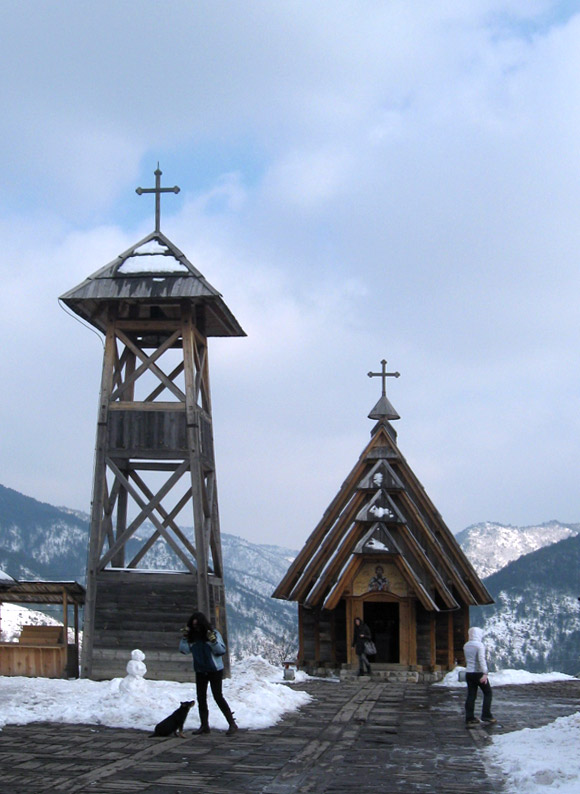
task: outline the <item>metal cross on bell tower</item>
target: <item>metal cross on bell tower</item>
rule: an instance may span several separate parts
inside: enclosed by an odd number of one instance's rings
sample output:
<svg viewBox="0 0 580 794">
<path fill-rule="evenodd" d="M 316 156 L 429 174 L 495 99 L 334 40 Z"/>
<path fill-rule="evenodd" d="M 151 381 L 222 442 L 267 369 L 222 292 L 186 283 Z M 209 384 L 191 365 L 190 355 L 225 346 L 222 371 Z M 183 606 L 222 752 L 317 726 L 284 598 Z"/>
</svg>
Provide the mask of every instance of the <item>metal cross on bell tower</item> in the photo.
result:
<svg viewBox="0 0 580 794">
<path fill-rule="evenodd" d="M 159 162 L 157 168 L 154 174 L 156 178 L 155 188 L 136 188 L 136 192 L 139 196 L 145 193 L 155 193 L 155 231 L 160 232 L 160 199 L 161 193 L 173 193 L 177 194 L 180 192 L 180 188 L 176 186 L 169 188 L 161 188 L 161 180 L 162 172 L 159 167 Z"/>
</svg>

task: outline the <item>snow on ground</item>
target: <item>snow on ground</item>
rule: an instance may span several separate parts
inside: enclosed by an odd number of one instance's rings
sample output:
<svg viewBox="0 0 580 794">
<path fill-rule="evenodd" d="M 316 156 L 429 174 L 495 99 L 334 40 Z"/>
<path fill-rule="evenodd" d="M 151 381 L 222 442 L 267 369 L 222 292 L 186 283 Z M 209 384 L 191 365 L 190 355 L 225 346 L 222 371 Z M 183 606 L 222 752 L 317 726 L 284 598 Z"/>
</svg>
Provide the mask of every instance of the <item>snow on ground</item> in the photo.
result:
<svg viewBox="0 0 580 794">
<path fill-rule="evenodd" d="M 86 679 L 70 680 L 0 676 L 0 728 L 8 724 L 28 724 L 32 722 L 44 722 L 103 725 L 113 727 L 151 731 L 156 724 L 179 706 L 180 702 L 195 699 L 195 687 L 193 683 L 150 681 L 145 677 L 129 675 L 108 681 L 97 682 Z M 311 696 L 283 683 L 283 671 L 271 665 L 261 657 L 251 657 L 232 666 L 232 678 L 224 680 L 223 691 L 240 727 L 248 729 L 262 729 L 276 724 L 285 713 L 296 710 L 310 700 Z M 211 727 L 225 730 L 228 724 L 208 692 Z M 191 710 L 186 723 L 187 730 L 199 727 L 197 708 Z M 295 679 L 300 680 L 308 676 L 297 671 Z"/>
<path fill-rule="evenodd" d="M 152 731 L 156 724 L 179 706 L 180 702 L 195 698 L 195 687 L 192 682 L 180 683 L 149 680 L 145 677 L 133 675 L 97 683 L 86 679 L 71 680 L 13 677 L 0 677 L 0 729 L 7 724 L 28 724 L 32 722 L 87 724 Z M 506 773 L 506 791 L 530 794 L 578 794 L 580 790 L 580 713 L 559 718 L 543 728 L 523 730 L 494 736 L 492 744 L 483 750 L 486 763 L 500 767 Z M 260 729 L 276 724 L 285 713 L 296 710 L 309 701 L 311 696 L 284 684 L 282 668 L 274 666 L 261 657 L 255 655 L 233 665 L 231 679 L 224 680 L 224 693 L 241 728 Z M 492 687 L 571 679 L 575 677 L 559 673 L 533 674 L 526 670 L 508 670 L 489 673 Z M 23 620 L 19 608 L 4 604 L 2 608 L 2 640 L 16 640 Z M 226 730 L 227 724 L 208 692 L 211 728 Z M 437 686 L 463 689 L 467 684 L 458 681 L 459 667 L 451 671 Z M 200 724 L 195 706 L 186 720 L 186 729 L 195 729 Z M 44 615 L 38 612 L 38 622 L 52 622 Z M 305 680 L 309 677 L 298 670 L 296 680 Z M 25 622 L 35 622 L 28 609 Z"/>
<path fill-rule="evenodd" d="M 529 794 L 547 794 L 552 791 L 562 794 L 577 794 L 580 790 L 580 756 L 577 751 L 580 744 L 580 712 L 572 715 L 558 718 L 552 723 L 542 728 L 522 730 L 493 737 L 493 744 L 484 750 L 486 761 L 501 767 L 507 777 L 507 791 Z"/>
<path fill-rule="evenodd" d="M 577 751 L 580 744 L 580 711 L 572 715 L 561 717 L 543 728 L 527 729 L 494 736 L 491 745 L 483 751 L 488 764 L 500 767 L 506 775 L 506 791 L 530 794 L 580 794 L 580 756 Z M 503 670 L 490 673 L 489 678 L 492 687 L 511 685 L 521 685 L 561 680 L 574 680 L 574 676 L 555 672 L 538 674 L 520 670 Z M 458 681 L 458 673 L 464 667 L 457 667 L 435 686 L 443 686 L 453 688 L 466 687 L 465 683 Z"/>
<path fill-rule="evenodd" d="M 523 684 L 539 683 L 562 680 L 575 680 L 574 676 L 569 675 L 557 672 L 541 673 L 533 673 L 523 670 L 517 670 L 507 669 L 489 673 L 489 680 L 492 687 Z M 433 685 L 451 688 L 466 688 L 466 683 L 458 680 L 458 673 L 465 670 L 465 667 L 458 666 L 448 673 L 441 681 Z"/>
</svg>

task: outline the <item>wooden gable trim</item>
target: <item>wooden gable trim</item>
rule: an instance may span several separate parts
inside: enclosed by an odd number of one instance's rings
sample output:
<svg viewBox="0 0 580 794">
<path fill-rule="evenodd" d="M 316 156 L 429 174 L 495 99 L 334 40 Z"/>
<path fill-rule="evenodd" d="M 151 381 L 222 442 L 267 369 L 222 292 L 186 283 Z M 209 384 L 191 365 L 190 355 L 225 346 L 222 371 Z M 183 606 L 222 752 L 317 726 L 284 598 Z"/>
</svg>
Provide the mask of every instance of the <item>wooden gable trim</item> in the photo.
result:
<svg viewBox="0 0 580 794">
<path fill-rule="evenodd" d="M 291 594 L 309 567 L 312 556 L 323 552 L 321 548 L 318 552 L 318 547 L 325 542 L 326 535 L 330 531 L 348 503 L 355 496 L 354 491 L 364 471 L 369 451 L 376 446 L 380 446 L 379 440 L 382 436 L 387 437 L 387 433 L 383 430 L 374 435 L 361 454 L 357 463 L 346 478 L 339 491 L 325 512 L 322 518 L 289 568 L 286 574 L 273 593 L 272 597 L 281 599 L 294 600 L 295 596 Z M 337 531 L 336 526 L 331 540 L 333 540 Z M 360 491 L 360 500 L 364 499 L 364 494 Z M 323 551 L 327 552 L 326 545 Z"/>
<path fill-rule="evenodd" d="M 324 574 L 309 593 L 305 587 L 304 596 L 299 597 L 306 605 L 313 606 L 325 598 L 325 589 L 335 587 L 335 577 L 340 577 L 343 566 L 359 540 L 356 536 L 364 532 L 365 526 L 355 522 L 344 538 L 341 546 L 336 553 L 330 565 L 324 570 Z M 455 608 L 459 605 L 422 549 L 406 525 L 397 525 L 398 530 L 405 541 L 410 552 L 426 570 L 427 575 L 431 577 L 434 585 L 448 608 Z M 417 574 L 413 571 L 413 576 L 419 581 Z M 411 566 L 406 563 L 411 571 Z"/>
<path fill-rule="evenodd" d="M 320 578 L 318 582 L 307 596 L 304 603 L 312 606 L 322 600 L 325 590 L 330 585 L 332 586 L 334 578 L 339 574 L 358 539 L 356 535 L 361 533 L 362 526 L 355 523 L 351 527 L 329 566 L 324 572 L 324 576 Z"/>
<path fill-rule="evenodd" d="M 453 608 L 459 606 L 457 602 L 448 588 L 437 570 L 427 556 L 424 550 L 406 524 L 396 526 L 418 559 L 427 570 L 428 574 L 432 577 L 435 586 L 444 601 L 448 607 Z"/>
<path fill-rule="evenodd" d="M 415 589 L 417 597 L 426 610 L 436 612 L 440 611 L 436 604 L 424 586 L 417 577 L 405 559 L 398 555 L 394 560 L 396 565 L 408 583 Z"/>
<path fill-rule="evenodd" d="M 456 587 L 468 604 L 474 605 L 480 603 L 476 595 L 485 596 L 482 603 L 493 603 L 493 600 L 449 529 L 438 512 L 405 458 L 389 435 L 384 434 L 390 447 L 398 452 L 398 460 L 389 464 L 405 485 L 405 490 L 391 494 L 395 501 L 399 498 L 409 508 L 417 525 L 424 535 L 429 546 L 434 552 Z M 447 542 L 446 550 L 464 574 L 466 574 L 473 585 L 473 592 L 454 568 L 431 529 L 426 523 L 417 506 L 422 506 L 437 529 Z M 457 605 L 455 601 L 450 606 Z"/>
<path fill-rule="evenodd" d="M 341 599 L 346 582 L 351 578 L 354 578 L 364 563 L 364 557 L 353 554 L 351 559 L 346 566 L 328 595 L 323 605 L 323 609 L 331 610 L 335 609 Z"/>
<path fill-rule="evenodd" d="M 406 492 L 401 492 L 399 496 L 411 515 L 414 522 L 421 531 L 428 545 L 434 552 L 437 558 L 457 589 L 468 605 L 475 605 L 477 602 L 474 596 L 458 573 L 449 562 L 436 538 L 434 538 L 431 530 L 426 525 L 424 520 L 411 499 Z"/>
<path fill-rule="evenodd" d="M 458 590 L 469 604 L 493 603 L 493 599 L 479 578 L 476 572 L 447 526 L 407 461 L 389 435 L 385 433 L 388 445 L 398 452 L 398 459 L 390 464 L 405 486 L 405 490 L 391 495 L 396 498 L 400 497 L 412 511 L 416 521 L 425 534 L 427 542 L 439 559 Z M 430 528 L 422 517 L 418 508 L 423 508 L 446 542 L 445 554 Z M 453 559 L 458 568 L 470 581 L 470 588 L 451 564 L 448 556 Z"/>
<path fill-rule="evenodd" d="M 320 547 L 306 567 L 289 596 L 289 600 L 300 600 L 306 595 L 313 584 L 323 571 L 329 560 L 340 546 L 344 539 L 343 533 L 346 527 L 354 521 L 350 510 L 345 510 L 324 540 Z M 347 507 L 355 506 L 355 514 L 366 496 L 362 493 L 356 493 Z"/>
<path fill-rule="evenodd" d="M 459 545 L 455 537 L 443 520 L 440 514 L 411 468 L 405 458 L 401 455 L 395 466 L 399 466 L 403 469 L 408 480 L 407 486 L 413 495 L 413 499 L 417 506 L 423 508 L 434 524 L 444 537 L 448 545 L 447 551 L 461 570 L 466 575 L 479 599 L 478 604 L 488 604 L 493 603 L 493 599 L 481 581 L 477 573 Z M 444 563 L 449 566 L 447 559 L 438 549 L 438 544 L 434 543 L 434 549 L 440 554 Z M 432 535 L 432 531 L 427 529 L 428 535 Z M 424 521 L 420 522 L 424 525 Z"/>
</svg>

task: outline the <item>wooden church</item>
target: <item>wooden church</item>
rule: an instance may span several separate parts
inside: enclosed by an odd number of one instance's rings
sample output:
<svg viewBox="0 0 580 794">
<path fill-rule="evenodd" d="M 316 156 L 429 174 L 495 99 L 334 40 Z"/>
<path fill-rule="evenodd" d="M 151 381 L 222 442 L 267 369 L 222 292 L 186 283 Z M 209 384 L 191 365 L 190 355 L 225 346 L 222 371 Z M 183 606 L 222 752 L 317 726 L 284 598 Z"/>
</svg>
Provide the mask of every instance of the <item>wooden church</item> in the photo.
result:
<svg viewBox="0 0 580 794">
<path fill-rule="evenodd" d="M 272 597 L 299 602 L 299 667 L 320 674 L 327 670 L 347 675 L 359 665 L 352 643 L 354 620 L 358 617 L 370 627 L 376 647 L 376 656 L 370 658 L 372 670 L 382 676 L 407 680 L 434 680 L 462 660 L 462 651 L 469 625 L 469 607 L 494 602 L 399 449 L 392 421 L 400 418 L 386 396 L 386 378 L 400 373 L 388 373 L 383 359 L 381 373 L 367 373 L 382 378 L 382 396 L 368 416 L 375 421 L 368 444 Z"/>
<path fill-rule="evenodd" d="M 160 194 L 179 191 L 179 187 L 161 188 L 161 171 L 157 167 L 155 188 L 138 188 L 136 193 L 155 193 L 155 230 L 60 298 L 66 306 L 104 335 L 104 354 L 98 411 L 81 670 L 81 675 L 101 680 L 125 675 L 131 651 L 137 647 L 145 653 L 149 678 L 185 680 L 191 675 L 191 659 L 176 652 L 182 628 L 192 611 L 203 611 L 227 639 L 226 615 L 209 376 L 208 337 L 246 336 L 220 294 L 174 244 L 160 230 Z M 167 555 L 163 570 L 157 570 L 151 550 L 161 544 Z"/>
</svg>

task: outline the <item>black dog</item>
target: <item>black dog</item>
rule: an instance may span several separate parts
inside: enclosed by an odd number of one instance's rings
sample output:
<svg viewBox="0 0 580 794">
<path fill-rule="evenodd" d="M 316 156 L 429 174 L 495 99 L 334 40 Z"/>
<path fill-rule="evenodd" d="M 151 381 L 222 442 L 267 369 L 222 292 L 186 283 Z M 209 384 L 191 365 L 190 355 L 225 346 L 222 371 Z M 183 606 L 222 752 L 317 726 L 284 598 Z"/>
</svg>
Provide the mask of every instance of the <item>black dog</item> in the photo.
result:
<svg viewBox="0 0 580 794">
<path fill-rule="evenodd" d="M 161 736 L 166 737 L 173 734 L 184 738 L 183 731 L 184 723 L 187 717 L 189 710 L 195 705 L 195 700 L 189 701 L 181 702 L 180 707 L 167 717 L 160 722 L 155 726 L 154 733 L 150 736 Z"/>
</svg>

